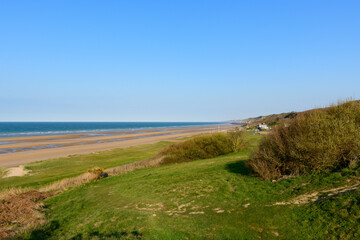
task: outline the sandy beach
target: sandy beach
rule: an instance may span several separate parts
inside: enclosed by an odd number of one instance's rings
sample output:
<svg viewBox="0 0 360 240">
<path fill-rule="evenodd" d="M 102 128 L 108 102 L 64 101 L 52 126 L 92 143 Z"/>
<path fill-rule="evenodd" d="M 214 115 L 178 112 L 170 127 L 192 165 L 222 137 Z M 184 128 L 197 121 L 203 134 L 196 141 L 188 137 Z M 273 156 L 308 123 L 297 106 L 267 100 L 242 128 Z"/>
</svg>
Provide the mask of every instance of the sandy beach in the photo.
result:
<svg viewBox="0 0 360 240">
<path fill-rule="evenodd" d="M 144 144 L 149 144 L 161 141 L 171 141 L 179 138 L 196 135 L 196 134 L 212 132 L 223 131 L 233 128 L 232 125 L 185 127 L 175 128 L 167 128 L 128 132 L 126 131 L 84 134 L 35 136 L 0 138 L 0 151 L 5 152 L 0 155 L 0 167 L 13 167 L 36 161 L 44 160 L 53 158 L 64 157 L 75 154 L 84 154 L 93 152 Z"/>
</svg>

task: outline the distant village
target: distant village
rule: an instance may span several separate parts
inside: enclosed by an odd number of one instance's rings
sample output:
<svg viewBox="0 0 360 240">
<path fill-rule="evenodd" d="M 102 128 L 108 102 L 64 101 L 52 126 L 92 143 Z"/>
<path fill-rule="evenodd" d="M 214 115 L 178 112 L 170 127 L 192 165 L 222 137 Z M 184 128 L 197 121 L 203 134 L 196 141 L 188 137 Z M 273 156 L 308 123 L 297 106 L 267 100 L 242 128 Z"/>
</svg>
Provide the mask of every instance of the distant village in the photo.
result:
<svg viewBox="0 0 360 240">
<path fill-rule="evenodd" d="M 286 121 L 295 117 L 299 113 L 295 112 L 287 112 L 289 113 L 271 114 L 273 115 L 255 117 L 253 118 L 249 118 L 241 120 L 233 120 L 229 121 L 230 124 L 237 125 L 249 129 L 257 131 L 264 131 L 271 130 L 271 126 L 274 126 L 280 122 L 278 121 Z"/>
<path fill-rule="evenodd" d="M 251 124 L 239 121 L 239 122 L 232 121 L 231 123 L 230 121 L 231 124 L 236 125 L 240 125 L 242 127 L 246 127 L 251 128 L 256 131 L 266 131 L 271 129 L 272 128 L 265 123 L 266 122 L 261 122 L 261 123 L 254 125 L 256 124 Z"/>
</svg>

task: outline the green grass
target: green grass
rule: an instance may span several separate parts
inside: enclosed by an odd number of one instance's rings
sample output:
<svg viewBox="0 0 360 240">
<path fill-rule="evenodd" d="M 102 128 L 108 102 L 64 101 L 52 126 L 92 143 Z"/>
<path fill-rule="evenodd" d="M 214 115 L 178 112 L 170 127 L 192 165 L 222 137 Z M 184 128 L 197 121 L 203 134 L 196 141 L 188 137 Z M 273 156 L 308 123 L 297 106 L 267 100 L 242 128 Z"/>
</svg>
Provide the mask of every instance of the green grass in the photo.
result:
<svg viewBox="0 0 360 240">
<path fill-rule="evenodd" d="M 77 155 L 49 160 L 31 163 L 26 165 L 25 168 L 31 170 L 30 175 L 20 177 L 0 178 L 0 190 L 17 187 L 29 187 L 38 188 L 47 184 L 66 178 L 77 176 L 86 172 L 89 168 L 97 166 L 105 169 L 126 164 L 148 158 L 152 157 L 157 154 L 158 151 L 171 143 L 167 142 L 160 142 L 155 144 L 142 145 L 105 151 L 92 154 Z M 0 177 L 4 171 L 0 169 Z"/>
<path fill-rule="evenodd" d="M 51 234 L 52 239 L 90 238 L 99 239 L 103 236 L 110 236 L 114 239 L 123 234 L 130 238 L 135 238 L 134 233 L 148 239 L 219 238 L 217 239 L 244 237 L 254 238 L 258 235 L 270 239 L 272 228 L 280 229 L 290 218 L 284 219 L 284 211 L 277 210 L 285 207 L 268 208 L 263 205 L 273 199 L 273 194 L 277 195 L 276 200 L 282 199 L 283 195 L 279 194 L 279 190 L 286 190 L 281 186 L 272 188 L 269 184 L 249 176 L 243 162 L 248 153 L 226 155 L 215 159 L 202 160 L 153 169 L 140 170 L 120 176 L 110 178 L 62 193 L 47 200 L 46 204 L 50 209 L 47 213 L 50 220 L 58 226 Z M 291 234 L 290 229 L 281 228 L 281 233 L 287 235 Z M 190 214 L 193 212 L 204 212 L 204 214 Z M 242 206 L 250 202 L 248 209 Z M 253 229 L 263 229 L 261 233 Z M 279 216 L 269 222 L 273 216 Z M 224 209 L 223 213 L 215 212 Z M 179 209 L 182 204 L 186 206 Z"/>
<path fill-rule="evenodd" d="M 6 172 L 7 174 L 7 169 L 5 168 L 0 168 L 0 177 L 1 179 L 4 175 L 5 177 Z"/>
<path fill-rule="evenodd" d="M 360 191 L 355 191 L 336 196 L 304 207 L 299 207 L 295 209 L 295 217 L 298 223 L 304 231 L 298 233 L 299 235 L 305 239 L 311 238 L 314 239 L 360 239 Z"/>
<path fill-rule="evenodd" d="M 261 239 L 354 239 L 359 238 L 358 226 L 360 214 L 360 192 L 356 191 L 314 203 L 298 206 L 291 205 L 279 206 L 271 205 L 277 202 L 287 201 L 299 195 L 346 185 L 354 184 L 360 173 L 356 170 L 346 169 L 340 172 L 303 175 L 295 178 L 289 178 L 274 182 L 266 181 L 253 177 L 246 165 L 253 148 L 257 145 L 262 136 L 249 133 L 246 136 L 251 146 L 248 150 L 212 158 L 148 169 L 142 169 L 118 176 L 111 177 L 70 189 L 45 200 L 46 209 L 45 214 L 49 222 L 41 228 L 22 235 L 20 239 Z M 97 154 L 78 155 L 30 164 L 25 167 L 32 170 L 32 176 L 18 177 L 0 179 L 0 190 L 9 187 L 39 187 L 60 179 L 80 175 L 93 166 L 108 168 L 125 164 L 155 156 L 157 152 L 169 145 L 168 141 L 159 143 L 101 152 Z"/>
<path fill-rule="evenodd" d="M 327 174 L 309 175 L 273 182 L 264 181 L 253 177 L 244 164 L 249 158 L 251 150 L 247 150 L 210 159 L 206 159 L 149 169 L 143 169 L 122 175 L 108 178 L 76 188 L 71 189 L 46 200 L 46 214 L 49 220 L 49 224 L 40 230 L 33 231 L 25 237 L 29 239 L 145 239 L 299 239 L 309 238 L 313 233 L 316 239 L 329 239 L 327 233 L 315 234 L 319 228 L 318 223 L 325 225 L 327 218 L 321 219 L 333 205 L 318 206 L 317 203 L 300 206 L 270 206 L 275 202 L 286 201 L 301 194 L 344 185 L 354 178 L 353 174 L 348 172 Z M 256 135 L 248 135 L 253 148 L 260 137 Z M 336 214 L 336 218 L 329 222 L 335 226 L 342 218 Z M 356 217 L 352 217 L 352 224 L 356 223 Z M 360 206 L 357 202 L 354 206 Z M 335 213 L 336 209 L 330 212 Z"/>
</svg>

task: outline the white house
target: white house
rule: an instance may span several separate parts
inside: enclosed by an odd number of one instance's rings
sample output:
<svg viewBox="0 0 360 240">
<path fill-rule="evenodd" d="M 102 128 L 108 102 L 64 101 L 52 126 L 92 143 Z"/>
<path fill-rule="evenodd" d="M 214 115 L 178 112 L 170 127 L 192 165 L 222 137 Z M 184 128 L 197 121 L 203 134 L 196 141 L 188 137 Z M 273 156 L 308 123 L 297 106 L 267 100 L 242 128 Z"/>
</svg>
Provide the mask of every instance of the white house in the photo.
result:
<svg viewBox="0 0 360 240">
<path fill-rule="evenodd" d="M 267 130 L 270 128 L 264 123 L 260 123 L 258 126 L 258 128 L 260 131 L 263 130 Z"/>
</svg>

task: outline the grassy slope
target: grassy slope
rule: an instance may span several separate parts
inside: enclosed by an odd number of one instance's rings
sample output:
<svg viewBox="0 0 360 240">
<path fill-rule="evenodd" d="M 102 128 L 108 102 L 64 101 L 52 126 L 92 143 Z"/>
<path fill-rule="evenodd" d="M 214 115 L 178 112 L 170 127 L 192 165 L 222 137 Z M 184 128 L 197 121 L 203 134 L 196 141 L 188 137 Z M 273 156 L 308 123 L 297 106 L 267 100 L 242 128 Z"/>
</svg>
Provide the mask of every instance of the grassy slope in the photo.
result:
<svg viewBox="0 0 360 240">
<path fill-rule="evenodd" d="M 77 176 L 85 172 L 90 168 L 96 166 L 103 168 L 109 168 L 126 164 L 148 158 L 154 156 L 160 150 L 169 144 L 169 142 L 161 142 L 154 144 L 142 145 L 99 152 L 92 154 L 77 155 L 49 160 L 31 163 L 26 165 L 25 168 L 32 170 L 30 175 L 21 177 L 1 178 L 0 179 L 0 190 L 15 187 L 33 187 L 37 188 L 45 185 L 65 178 Z M 3 171 L 0 168 L 0 178 Z"/>
<path fill-rule="evenodd" d="M 152 169 L 144 169 L 123 175 L 109 178 L 69 190 L 46 200 L 48 208 L 47 215 L 51 221 L 47 229 L 40 231 L 34 231 L 29 238 L 38 239 L 42 238 L 59 239 L 117 239 L 121 237 L 128 239 L 142 238 L 151 239 L 256 239 L 260 237 L 264 239 L 303 239 L 311 236 L 326 237 L 316 232 L 322 220 L 318 215 L 327 211 L 321 208 L 315 211 L 308 210 L 319 205 L 314 204 L 299 207 L 289 206 L 267 206 L 275 202 L 287 200 L 304 193 L 316 190 L 344 185 L 348 177 L 338 174 L 306 176 L 274 182 L 267 182 L 251 177 L 244 163 L 248 158 L 250 151 L 246 151 L 211 159 L 201 160 Z M 257 140 L 257 136 L 252 136 L 253 145 Z M 309 211 L 314 214 L 301 214 L 305 211 Z M 319 223 L 312 227 L 311 222 Z"/>
<path fill-rule="evenodd" d="M 356 239 L 360 239 L 360 190 L 338 195 L 329 199 L 324 200 L 317 203 L 312 204 L 302 207 L 295 208 L 295 218 L 299 222 L 301 229 L 306 229 L 301 236 L 307 237 L 311 236 L 315 239 L 349 239 L 347 240 Z"/>
</svg>

